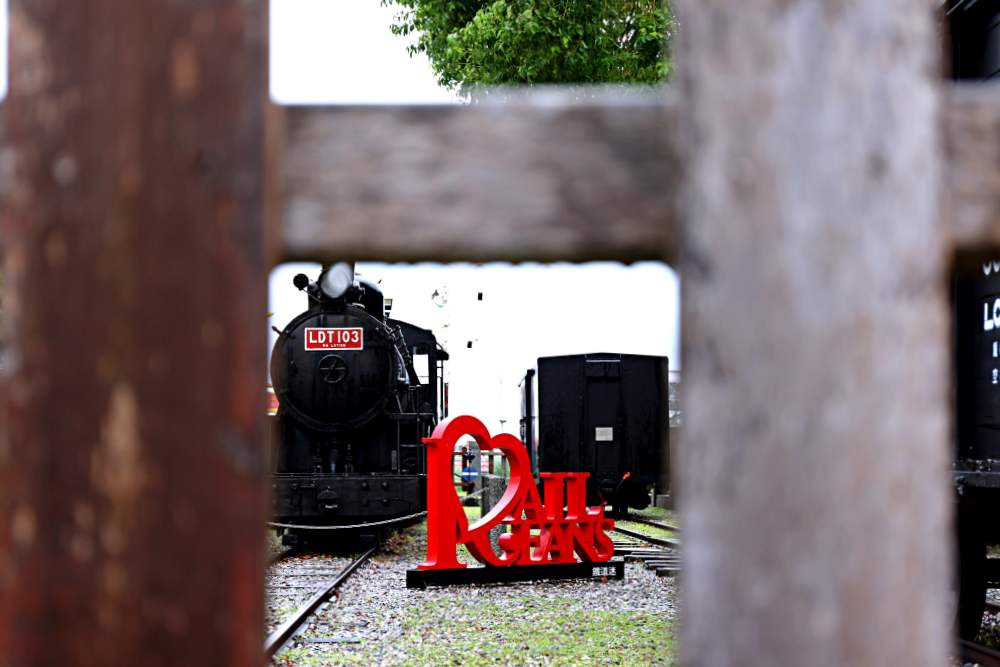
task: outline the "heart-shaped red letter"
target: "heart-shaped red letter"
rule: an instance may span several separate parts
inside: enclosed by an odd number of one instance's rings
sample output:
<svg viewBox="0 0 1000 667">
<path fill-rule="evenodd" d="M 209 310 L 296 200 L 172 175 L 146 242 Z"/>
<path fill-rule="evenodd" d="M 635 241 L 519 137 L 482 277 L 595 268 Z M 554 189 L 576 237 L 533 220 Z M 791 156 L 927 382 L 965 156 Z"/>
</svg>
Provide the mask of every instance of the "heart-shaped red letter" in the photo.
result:
<svg viewBox="0 0 1000 667">
<path fill-rule="evenodd" d="M 523 443 L 513 435 L 504 433 L 492 437 L 483 423 L 472 416 L 459 416 L 440 422 L 431 437 L 423 439 L 427 449 L 428 534 L 426 561 L 418 566 L 422 570 L 465 568 L 467 564 L 459 562 L 456 555 L 457 544 L 464 544 L 476 559 L 488 565 L 505 566 L 516 563 L 526 565 L 550 562 L 574 562 L 574 551 L 588 561 L 606 561 L 613 555 L 613 546 L 606 533 L 615 524 L 603 516 L 603 508 L 591 509 L 584 506 L 586 473 L 545 473 L 546 502 L 543 506 L 533 479 L 529 457 Z M 475 439 L 481 450 L 498 449 L 509 461 L 510 477 L 506 491 L 490 512 L 471 527 L 454 488 L 452 477 L 452 453 L 459 438 L 468 435 Z M 495 554 L 489 541 L 489 530 L 501 523 L 510 524 L 511 532 L 500 537 L 501 557 Z M 532 534 L 531 527 L 539 528 L 538 534 Z"/>
</svg>

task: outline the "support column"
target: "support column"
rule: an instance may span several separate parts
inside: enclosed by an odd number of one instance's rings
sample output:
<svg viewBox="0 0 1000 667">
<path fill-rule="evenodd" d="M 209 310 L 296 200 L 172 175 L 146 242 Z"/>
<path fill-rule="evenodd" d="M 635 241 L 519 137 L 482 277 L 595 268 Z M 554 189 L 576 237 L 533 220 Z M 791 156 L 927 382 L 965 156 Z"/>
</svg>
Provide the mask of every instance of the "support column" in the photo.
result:
<svg viewBox="0 0 1000 667">
<path fill-rule="evenodd" d="M 262 660 L 265 492 L 262 438 L 266 269 L 262 246 L 263 105 L 266 71 L 264 2 L 242 0 L 94 0 L 11 0 L 10 96 L 3 104 L 2 231 L 5 325 L 9 327 L 8 361 L 0 391 L 0 664 L 189 665 L 248 665 Z"/>
<path fill-rule="evenodd" d="M 687 665 L 944 665 L 949 644 L 949 359 L 945 263 L 939 217 L 938 53 L 935 3 L 789 0 L 688 0 L 680 13 L 679 80 L 685 169 L 683 274 L 685 406 L 683 467 L 684 554 L 682 662 Z"/>
</svg>

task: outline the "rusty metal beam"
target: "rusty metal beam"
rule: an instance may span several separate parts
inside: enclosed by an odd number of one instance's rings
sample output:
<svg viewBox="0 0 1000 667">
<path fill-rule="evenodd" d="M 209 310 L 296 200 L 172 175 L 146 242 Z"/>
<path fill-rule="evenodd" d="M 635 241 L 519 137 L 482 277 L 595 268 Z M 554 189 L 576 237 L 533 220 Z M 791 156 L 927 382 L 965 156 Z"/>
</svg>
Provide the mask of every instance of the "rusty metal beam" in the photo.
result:
<svg viewBox="0 0 1000 667">
<path fill-rule="evenodd" d="M 683 467 L 684 555 L 681 660 L 684 665 L 942 665 L 950 647 L 948 618 L 950 486 L 948 471 L 949 342 L 940 215 L 941 164 L 937 33 L 931 3 L 788 0 L 689 0 L 680 7 L 683 161 L 685 167 L 682 317 L 686 399 Z"/>
<path fill-rule="evenodd" d="M 205 0 L 198 2 L 111 0 L 78 3 L 59 0 L 11 0 L 11 88 L 2 110 L 4 182 L 0 213 L 5 281 L 4 316 L 10 326 L 9 356 L 0 398 L 0 664 L 240 665 L 260 662 L 265 491 L 261 433 L 265 286 L 261 218 L 265 70 L 264 3 L 245 0 Z"/>
<path fill-rule="evenodd" d="M 287 259 L 344 258 L 398 261 L 437 260 L 531 260 L 658 259 L 672 254 L 674 239 L 673 193 L 676 173 L 669 141 L 673 107 L 661 93 L 582 92 L 577 90 L 542 90 L 504 95 L 502 102 L 491 101 L 469 106 L 391 108 L 289 108 L 284 177 L 284 254 Z"/>
</svg>

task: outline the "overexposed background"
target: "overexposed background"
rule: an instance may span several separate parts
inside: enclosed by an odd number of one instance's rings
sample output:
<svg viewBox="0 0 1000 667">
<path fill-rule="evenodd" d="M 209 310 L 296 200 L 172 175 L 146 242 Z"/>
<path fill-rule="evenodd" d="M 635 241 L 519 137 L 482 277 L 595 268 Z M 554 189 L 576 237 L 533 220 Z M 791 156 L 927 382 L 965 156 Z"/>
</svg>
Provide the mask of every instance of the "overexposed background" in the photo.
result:
<svg viewBox="0 0 1000 667">
<path fill-rule="evenodd" d="M 477 415 L 495 432 L 502 429 L 517 434 L 520 415 L 519 383 L 540 356 L 608 352 L 669 356 L 672 370 L 679 369 L 679 281 L 674 271 L 662 263 L 646 262 L 628 266 L 610 262 L 579 264 L 413 264 L 359 263 L 356 267 L 358 278 L 374 283 L 393 301 L 391 316 L 433 331 L 452 358 L 445 366 L 450 389 L 450 413 Z M 307 307 L 306 296 L 291 284 L 295 273 L 304 273 L 316 281 L 321 265 L 294 263 L 275 267 L 270 278 L 270 324 L 280 329 Z M 269 340 L 269 351 L 277 336 L 272 330 Z"/>
<path fill-rule="evenodd" d="M 396 36 L 390 30 L 394 15 L 400 11 L 396 5 L 382 6 L 381 0 L 270 0 L 270 66 L 272 99 L 283 104 L 448 104 L 460 101 L 457 95 L 439 86 L 426 55 L 420 54 L 411 58 L 406 47 L 416 41 L 416 35 Z"/>
</svg>

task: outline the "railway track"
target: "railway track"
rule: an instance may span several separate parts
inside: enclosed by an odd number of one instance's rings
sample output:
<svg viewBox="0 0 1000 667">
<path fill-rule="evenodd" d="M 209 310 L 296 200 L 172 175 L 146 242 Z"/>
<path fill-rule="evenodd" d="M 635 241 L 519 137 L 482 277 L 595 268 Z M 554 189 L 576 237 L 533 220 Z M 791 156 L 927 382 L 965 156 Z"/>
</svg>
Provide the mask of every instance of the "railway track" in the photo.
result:
<svg viewBox="0 0 1000 667">
<path fill-rule="evenodd" d="M 629 514 L 624 518 L 629 521 L 646 525 L 670 532 L 680 534 L 681 530 L 680 528 L 670 524 L 639 516 L 633 514 Z"/>
<path fill-rule="evenodd" d="M 670 577 L 674 576 L 680 572 L 679 541 L 667 538 L 659 538 L 616 526 L 614 530 L 625 538 L 613 539 L 616 555 L 621 555 L 627 561 L 637 561 L 643 563 L 646 569 L 654 570 L 656 575 Z"/>
<path fill-rule="evenodd" d="M 965 640 L 959 640 L 959 657 L 965 663 L 971 663 L 985 667 L 1000 667 L 1000 652 L 992 648 L 979 644 Z"/>
<path fill-rule="evenodd" d="M 644 533 L 616 525 L 614 531 L 626 536 L 646 542 L 649 544 L 670 549 L 680 549 L 681 541 L 671 538 L 661 538 L 648 535 Z"/>
<path fill-rule="evenodd" d="M 270 659 L 288 643 L 291 638 L 295 636 L 319 607 L 332 598 L 343 584 L 351 575 L 355 571 L 375 553 L 378 547 L 372 547 L 351 562 L 345 567 L 328 583 L 316 589 L 306 602 L 294 612 L 271 633 L 265 641 L 264 650 L 266 658 Z"/>
</svg>

